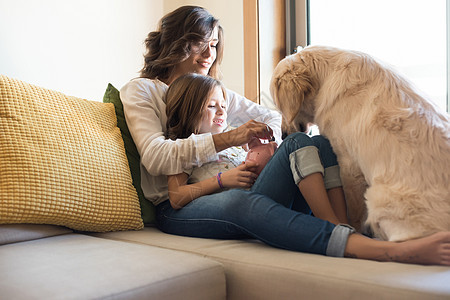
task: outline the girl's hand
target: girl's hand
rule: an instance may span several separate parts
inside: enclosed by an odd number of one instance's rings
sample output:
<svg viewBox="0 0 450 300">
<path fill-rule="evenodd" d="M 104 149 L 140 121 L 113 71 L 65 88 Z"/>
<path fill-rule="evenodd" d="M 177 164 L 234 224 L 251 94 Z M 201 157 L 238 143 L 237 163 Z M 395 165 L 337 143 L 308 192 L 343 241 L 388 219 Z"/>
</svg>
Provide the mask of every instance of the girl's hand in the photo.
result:
<svg viewBox="0 0 450 300">
<path fill-rule="evenodd" d="M 221 174 L 221 180 L 224 187 L 229 188 L 248 188 L 252 186 L 258 176 L 258 175 L 251 170 L 255 170 L 258 164 L 254 162 L 247 162 L 243 163 L 237 167 L 227 171 Z"/>
</svg>

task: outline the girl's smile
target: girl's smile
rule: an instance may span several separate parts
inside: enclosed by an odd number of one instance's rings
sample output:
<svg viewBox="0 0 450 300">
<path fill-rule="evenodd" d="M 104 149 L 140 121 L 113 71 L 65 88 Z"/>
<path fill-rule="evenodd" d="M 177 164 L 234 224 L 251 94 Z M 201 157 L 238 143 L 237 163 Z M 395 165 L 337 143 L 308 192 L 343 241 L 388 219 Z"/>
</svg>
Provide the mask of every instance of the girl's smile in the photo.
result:
<svg viewBox="0 0 450 300">
<path fill-rule="evenodd" d="M 216 86 L 212 92 L 210 96 L 204 111 L 203 110 L 203 114 L 199 129 L 199 133 L 210 133 L 214 134 L 223 132 L 227 125 L 226 119 L 227 117 L 226 106 L 226 102 L 222 88 L 220 86 Z"/>
</svg>

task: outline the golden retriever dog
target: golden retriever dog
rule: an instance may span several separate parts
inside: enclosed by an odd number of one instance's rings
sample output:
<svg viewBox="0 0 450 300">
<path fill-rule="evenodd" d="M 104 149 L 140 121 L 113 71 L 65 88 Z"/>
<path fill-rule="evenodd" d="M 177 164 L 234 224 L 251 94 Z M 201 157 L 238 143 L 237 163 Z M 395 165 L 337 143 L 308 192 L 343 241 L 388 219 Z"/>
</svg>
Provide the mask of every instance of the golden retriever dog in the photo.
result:
<svg viewBox="0 0 450 300">
<path fill-rule="evenodd" d="M 275 103 L 283 115 L 283 129 L 291 132 L 306 128 L 308 123 L 317 124 L 321 134 L 328 138 L 338 158 L 348 209 L 350 223 L 360 231 L 369 226 L 375 236 L 383 240 L 402 241 L 429 235 L 435 232 L 450 230 L 450 120 L 448 114 L 439 110 L 433 103 L 427 100 L 406 80 L 389 68 L 364 53 L 327 47 L 311 46 L 282 60 L 274 70 L 270 88 Z"/>
</svg>

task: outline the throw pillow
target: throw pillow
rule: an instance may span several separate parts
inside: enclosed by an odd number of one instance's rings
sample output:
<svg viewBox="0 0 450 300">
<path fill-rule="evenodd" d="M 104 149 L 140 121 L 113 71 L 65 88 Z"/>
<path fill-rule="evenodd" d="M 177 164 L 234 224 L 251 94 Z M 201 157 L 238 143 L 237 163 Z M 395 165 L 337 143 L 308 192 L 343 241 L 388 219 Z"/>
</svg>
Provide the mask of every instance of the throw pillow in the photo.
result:
<svg viewBox="0 0 450 300">
<path fill-rule="evenodd" d="M 106 90 L 103 98 L 103 102 L 108 103 L 113 103 L 117 119 L 117 124 L 120 129 L 125 146 L 126 153 L 133 180 L 133 184 L 136 188 L 140 203 L 142 218 L 145 224 L 151 224 L 155 223 L 155 208 L 153 204 L 145 198 L 141 186 L 140 161 L 140 157 L 127 125 L 124 114 L 123 105 L 120 98 L 120 93 L 113 85 L 109 83 Z"/>
<path fill-rule="evenodd" d="M 67 96 L 61 93 L 39 87 L 1 75 L 0 80 L 0 224 L 26 223 L 59 225 L 81 231 L 103 232 L 108 231 L 139 229 L 143 227 L 137 193 L 133 186 L 122 139 L 115 115 L 113 105 Z"/>
</svg>

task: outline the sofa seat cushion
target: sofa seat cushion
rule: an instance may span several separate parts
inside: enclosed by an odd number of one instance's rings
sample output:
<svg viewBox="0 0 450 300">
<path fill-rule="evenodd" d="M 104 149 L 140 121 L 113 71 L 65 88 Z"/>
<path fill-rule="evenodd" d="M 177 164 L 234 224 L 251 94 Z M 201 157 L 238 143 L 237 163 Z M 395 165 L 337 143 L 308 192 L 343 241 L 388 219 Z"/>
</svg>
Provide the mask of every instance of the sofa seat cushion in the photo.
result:
<svg viewBox="0 0 450 300">
<path fill-rule="evenodd" d="M 154 228 L 146 228 L 142 231 L 136 232 L 115 232 L 95 235 L 103 238 L 127 241 L 195 253 L 221 262 L 224 266 L 227 278 L 227 299 L 234 299 L 366 299 L 450 299 L 450 267 L 425 266 L 395 263 L 384 263 L 359 259 L 335 258 L 318 255 L 300 253 L 274 248 L 253 240 L 221 240 L 190 238 L 165 234 Z"/>
<path fill-rule="evenodd" d="M 225 299 L 225 278 L 223 267 L 218 262 L 187 253 L 131 243 L 102 239 L 79 234 L 68 234 L 59 236 L 26 242 L 4 245 L 0 249 L 0 294 L 2 299 L 171 299 Z"/>
<path fill-rule="evenodd" d="M 19 242 L 26 241 L 65 234 L 73 232 L 73 231 L 67 228 L 59 226 L 47 225 L 23 224 L 7 224 L 3 225 L 0 225 L 0 245 Z"/>
</svg>

